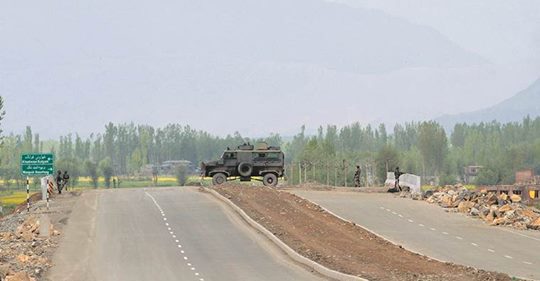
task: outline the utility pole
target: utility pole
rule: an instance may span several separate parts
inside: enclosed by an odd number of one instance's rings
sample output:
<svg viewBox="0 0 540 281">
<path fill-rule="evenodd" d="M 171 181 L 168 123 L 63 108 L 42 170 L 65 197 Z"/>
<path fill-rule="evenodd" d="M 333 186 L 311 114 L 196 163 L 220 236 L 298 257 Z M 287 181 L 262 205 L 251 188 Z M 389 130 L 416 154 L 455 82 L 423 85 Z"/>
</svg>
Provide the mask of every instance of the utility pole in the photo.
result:
<svg viewBox="0 0 540 281">
<path fill-rule="evenodd" d="M 337 186 L 337 163 L 334 163 L 334 171 L 335 169 L 334 178 L 334 186 Z"/>
<path fill-rule="evenodd" d="M 294 184 L 294 164 L 292 161 L 291 164 L 290 180 L 289 184 L 292 185 Z"/>
<path fill-rule="evenodd" d="M 326 185 L 329 186 L 329 164 L 327 159 L 326 164 Z"/>
<path fill-rule="evenodd" d="M 346 160 L 344 158 L 343 162 L 343 166 L 345 171 L 344 176 L 344 186 L 347 187 L 347 182 L 348 168 Z"/>
<path fill-rule="evenodd" d="M 313 181 L 316 182 L 317 182 L 316 177 L 316 163 L 313 163 L 312 165 L 312 169 Z"/>
<path fill-rule="evenodd" d="M 369 187 L 368 172 L 369 163 L 368 165 L 367 161 L 364 166 L 365 166 L 365 176 L 366 182 L 365 180 L 366 186 L 367 187 Z"/>
<path fill-rule="evenodd" d="M 307 183 L 307 178 L 308 180 L 307 175 L 307 163 L 305 163 L 304 166 L 304 182 Z"/>
<path fill-rule="evenodd" d="M 300 162 L 298 163 L 299 167 L 299 184 L 302 184 L 302 163 Z"/>
</svg>

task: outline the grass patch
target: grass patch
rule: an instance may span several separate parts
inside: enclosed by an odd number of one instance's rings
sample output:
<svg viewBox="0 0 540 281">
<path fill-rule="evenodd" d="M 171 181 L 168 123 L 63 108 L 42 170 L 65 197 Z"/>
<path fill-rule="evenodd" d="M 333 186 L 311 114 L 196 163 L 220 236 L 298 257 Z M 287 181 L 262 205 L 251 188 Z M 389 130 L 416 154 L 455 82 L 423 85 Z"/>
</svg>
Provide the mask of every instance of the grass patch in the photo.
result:
<svg viewBox="0 0 540 281">
<path fill-rule="evenodd" d="M 3 191 L 1 192 L 0 193 L 0 204 L 2 207 L 2 213 L 0 213 L 0 215 L 6 215 L 12 213 L 17 207 L 19 205 L 27 201 L 27 195 L 26 191 Z M 30 196 L 31 196 L 35 193 L 31 193 Z"/>
<path fill-rule="evenodd" d="M 26 201 L 27 197 L 27 195 L 26 191 L 9 191 L 10 194 L 2 195 L 0 195 L 0 202 L 4 205 L 18 205 Z"/>
</svg>

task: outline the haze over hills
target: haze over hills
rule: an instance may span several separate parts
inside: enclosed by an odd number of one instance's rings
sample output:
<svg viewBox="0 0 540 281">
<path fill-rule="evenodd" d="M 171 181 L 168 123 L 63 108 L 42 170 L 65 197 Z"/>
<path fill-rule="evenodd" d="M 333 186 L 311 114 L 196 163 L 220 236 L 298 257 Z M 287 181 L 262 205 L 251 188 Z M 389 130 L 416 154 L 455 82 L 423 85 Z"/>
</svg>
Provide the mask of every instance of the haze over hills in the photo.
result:
<svg viewBox="0 0 540 281">
<path fill-rule="evenodd" d="M 421 25 L 426 25 L 434 28 L 465 49 L 475 52 L 493 62 L 502 63 L 540 59 L 540 16 L 540 3 L 536 0 L 520 0 L 519 2 L 503 0 L 477 0 L 473 1 L 461 0 L 410 0 L 406 1 L 398 0 L 328 0 L 366 9 L 376 9 Z"/>
<path fill-rule="evenodd" d="M 450 129 L 457 123 L 471 123 L 490 122 L 494 120 L 503 123 L 521 121 L 528 115 L 532 118 L 540 116 L 540 77 L 531 85 L 514 96 L 495 105 L 487 108 L 471 112 L 453 115 L 448 115 L 440 117 L 435 120 L 442 124 L 445 128 Z"/>
<path fill-rule="evenodd" d="M 532 61 L 495 65 L 481 55 L 464 49 L 433 28 L 407 21 L 380 11 L 363 9 L 317 0 L 157 1 L 100 1 L 80 3 L 53 1 L 28 4 L 21 2 L 0 3 L 0 36 L 5 39 L 0 46 L 0 94 L 6 98 L 7 117 L 3 125 L 6 132 L 20 132 L 28 124 L 47 138 L 71 132 L 86 134 L 101 131 L 107 122 L 134 122 L 162 126 L 173 121 L 218 134 L 240 132 L 245 135 L 261 136 L 273 132 L 293 135 L 303 124 L 313 127 L 330 123 L 340 125 L 358 121 L 364 124 L 429 119 L 442 114 L 472 110 L 485 106 L 485 99 L 480 93 L 490 93 L 492 102 L 501 101 L 525 86 L 540 73 L 540 62 Z"/>
</svg>

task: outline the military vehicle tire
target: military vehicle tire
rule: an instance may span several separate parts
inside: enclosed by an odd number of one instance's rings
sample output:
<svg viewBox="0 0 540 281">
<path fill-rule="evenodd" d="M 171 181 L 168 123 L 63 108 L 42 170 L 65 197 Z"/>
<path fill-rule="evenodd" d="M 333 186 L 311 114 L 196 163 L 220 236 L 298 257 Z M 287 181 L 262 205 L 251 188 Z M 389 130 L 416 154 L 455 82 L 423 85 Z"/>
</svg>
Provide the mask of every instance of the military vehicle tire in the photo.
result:
<svg viewBox="0 0 540 281">
<path fill-rule="evenodd" d="M 271 173 L 268 173 L 263 176 L 263 184 L 266 186 L 276 186 L 278 182 L 277 176 L 275 174 Z"/>
<path fill-rule="evenodd" d="M 212 184 L 215 185 L 219 185 L 224 184 L 227 180 L 227 176 L 223 173 L 217 173 L 213 175 L 212 180 Z"/>
<path fill-rule="evenodd" d="M 252 164 L 245 162 L 243 162 L 238 165 L 238 171 L 239 175 L 244 176 L 242 177 L 247 177 L 251 176 L 252 172 L 253 172 L 253 168 Z"/>
</svg>

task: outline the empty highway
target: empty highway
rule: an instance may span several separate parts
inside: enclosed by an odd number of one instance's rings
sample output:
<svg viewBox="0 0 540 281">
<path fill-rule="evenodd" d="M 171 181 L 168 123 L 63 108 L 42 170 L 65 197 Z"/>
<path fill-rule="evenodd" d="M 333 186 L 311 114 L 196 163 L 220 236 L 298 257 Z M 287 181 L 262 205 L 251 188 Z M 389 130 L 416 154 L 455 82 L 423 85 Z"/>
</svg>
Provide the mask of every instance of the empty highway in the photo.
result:
<svg viewBox="0 0 540 281">
<path fill-rule="evenodd" d="M 80 280 L 84 281 L 97 280 L 125 281 L 142 280 L 228 281 L 247 280 L 324 280 L 293 262 L 265 238 L 250 228 L 233 213 L 208 194 L 199 192 L 194 186 L 185 188 L 133 189 L 125 189 L 92 191 L 83 193 L 76 205 L 65 230 L 65 235 L 53 259 L 54 265 L 47 276 L 47 280 Z"/>
<path fill-rule="evenodd" d="M 354 222 L 397 244 L 401 245 L 410 250 L 441 260 L 488 270 L 498 271 L 514 276 L 537 280 L 540 280 L 540 231 L 520 231 L 504 227 L 495 227 L 487 225 L 480 220 L 471 218 L 461 214 L 448 213 L 438 206 L 423 202 L 400 198 L 390 194 L 335 191 L 316 191 L 295 190 L 291 192 L 318 204 L 343 218 Z"/>
</svg>

